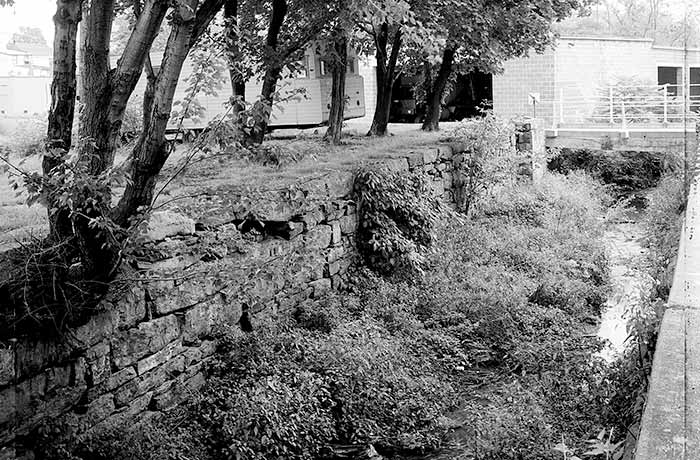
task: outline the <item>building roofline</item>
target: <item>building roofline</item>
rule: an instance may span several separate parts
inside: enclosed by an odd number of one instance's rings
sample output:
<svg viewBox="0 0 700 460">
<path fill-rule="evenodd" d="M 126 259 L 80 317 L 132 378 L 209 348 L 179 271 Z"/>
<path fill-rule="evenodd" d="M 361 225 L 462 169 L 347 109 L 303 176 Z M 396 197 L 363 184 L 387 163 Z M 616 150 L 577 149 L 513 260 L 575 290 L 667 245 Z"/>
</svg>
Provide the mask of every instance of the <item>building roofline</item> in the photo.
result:
<svg viewBox="0 0 700 460">
<path fill-rule="evenodd" d="M 654 45 L 653 48 L 656 49 L 668 50 L 679 51 L 700 52 L 700 48 L 687 48 L 670 46 L 666 46 Z"/>
<path fill-rule="evenodd" d="M 612 41 L 635 42 L 644 42 L 653 43 L 653 39 L 649 38 L 640 38 L 618 37 L 606 37 L 584 36 L 560 36 L 558 40 L 575 40 L 598 41 Z"/>
<path fill-rule="evenodd" d="M 593 41 L 611 41 L 651 43 L 653 49 L 680 51 L 700 52 L 700 48 L 686 48 L 674 46 L 660 45 L 655 45 L 652 38 L 637 38 L 615 37 L 605 37 L 583 36 L 561 36 L 557 39 L 561 41 L 570 40 Z"/>
</svg>

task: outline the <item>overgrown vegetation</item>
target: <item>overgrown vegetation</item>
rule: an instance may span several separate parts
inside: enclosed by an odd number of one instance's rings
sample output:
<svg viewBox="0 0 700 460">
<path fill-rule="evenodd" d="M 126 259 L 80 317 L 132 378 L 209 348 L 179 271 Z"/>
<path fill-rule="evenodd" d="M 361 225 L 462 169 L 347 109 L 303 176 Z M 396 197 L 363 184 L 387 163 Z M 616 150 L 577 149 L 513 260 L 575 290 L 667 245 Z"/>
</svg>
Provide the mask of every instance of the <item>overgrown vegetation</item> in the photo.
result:
<svg viewBox="0 0 700 460">
<path fill-rule="evenodd" d="M 368 266 L 383 274 L 400 273 L 415 275 L 422 272 L 424 261 L 423 252 L 432 242 L 434 238 L 433 231 L 440 212 L 443 208 L 440 199 L 431 196 L 431 183 L 427 175 L 419 173 L 406 173 L 383 168 L 371 167 L 360 170 L 355 176 L 354 193 L 359 207 L 361 227 L 358 234 L 358 248 L 363 255 Z"/>
<path fill-rule="evenodd" d="M 461 161 L 455 161 L 456 174 L 455 183 L 457 209 L 468 215 L 496 187 L 514 178 L 514 174 L 517 163 L 517 153 L 512 141 L 512 127 L 511 123 L 496 117 L 490 112 L 486 112 L 483 118 L 477 120 L 460 123 L 450 134 L 449 139 L 456 141 L 465 145 L 465 151 L 462 155 Z"/>
<path fill-rule="evenodd" d="M 393 457 L 417 454 L 447 445 L 458 445 L 461 451 L 482 459 L 555 459 L 559 454 L 552 449 L 563 439 L 577 446 L 614 422 L 617 408 L 609 405 L 615 389 L 604 364 L 593 356 L 601 344 L 588 334 L 587 321 L 599 313 L 607 291 L 601 217 L 608 198 L 591 179 L 582 174 L 546 175 L 542 185 L 516 184 L 498 189 L 469 221 L 452 220 L 435 226 L 432 249 L 424 249 L 424 274 L 408 279 L 386 278 L 367 272 L 357 277 L 348 292 L 303 304 L 292 320 L 260 324 L 251 335 L 224 330 L 222 348 L 210 370 L 211 377 L 205 391 L 186 406 L 157 421 L 103 438 L 81 439 L 70 450 L 91 458 L 166 458 L 172 448 L 168 438 L 178 436 L 177 445 L 187 444 L 187 458 L 296 459 L 331 458 L 334 445 L 371 445 L 380 453 Z"/>
<path fill-rule="evenodd" d="M 549 169 L 563 174 L 577 170 L 584 170 L 596 179 L 606 184 L 613 185 L 620 195 L 624 195 L 634 191 L 648 189 L 656 186 L 664 174 L 682 171 L 683 166 L 681 158 L 671 153 L 640 152 L 634 151 L 616 151 L 585 149 L 562 149 L 554 153 L 548 164 Z"/>
</svg>

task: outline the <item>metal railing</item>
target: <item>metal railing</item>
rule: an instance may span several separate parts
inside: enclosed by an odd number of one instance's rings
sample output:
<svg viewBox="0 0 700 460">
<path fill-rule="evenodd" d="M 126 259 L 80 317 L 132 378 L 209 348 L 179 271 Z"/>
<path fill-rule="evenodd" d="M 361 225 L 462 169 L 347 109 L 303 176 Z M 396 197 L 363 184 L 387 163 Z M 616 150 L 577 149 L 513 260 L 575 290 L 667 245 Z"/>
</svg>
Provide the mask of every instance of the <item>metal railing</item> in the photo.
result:
<svg viewBox="0 0 700 460">
<path fill-rule="evenodd" d="M 554 99 L 539 101 L 537 109 L 551 125 L 552 129 L 582 125 L 582 127 L 613 127 L 625 129 L 631 127 L 643 126 L 663 128 L 695 121 L 700 114 L 700 84 L 680 85 L 615 85 L 595 88 L 586 95 L 577 86 L 558 88 Z"/>
</svg>

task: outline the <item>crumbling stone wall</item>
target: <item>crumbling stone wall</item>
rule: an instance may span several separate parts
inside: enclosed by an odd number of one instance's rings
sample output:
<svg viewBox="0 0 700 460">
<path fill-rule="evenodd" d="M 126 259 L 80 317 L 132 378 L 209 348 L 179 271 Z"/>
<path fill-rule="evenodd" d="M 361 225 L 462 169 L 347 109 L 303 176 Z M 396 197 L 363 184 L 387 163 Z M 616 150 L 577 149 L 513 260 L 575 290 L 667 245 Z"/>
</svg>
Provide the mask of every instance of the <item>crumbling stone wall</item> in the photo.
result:
<svg viewBox="0 0 700 460">
<path fill-rule="evenodd" d="M 171 408 L 204 384 L 206 364 L 215 351 L 214 335 L 218 326 L 240 324 L 244 329 L 260 315 L 287 314 L 306 299 L 321 296 L 327 291 L 341 288 L 357 263 L 354 237 L 358 224 L 356 203 L 339 197 L 300 215 L 289 216 L 285 238 L 260 238 L 246 241 L 233 223 L 209 228 L 182 219 L 163 223 L 151 232 L 154 241 L 147 245 L 147 255 L 137 268 L 123 274 L 86 325 L 71 330 L 58 340 L 29 340 L 19 338 L 11 343 L 0 345 L 0 446 L 6 446 L 28 434 L 44 420 L 59 417 L 63 425 L 79 432 L 97 429 Z M 433 193 L 454 202 L 453 159 L 459 161 L 463 148 L 455 145 L 441 145 L 380 160 L 388 167 L 400 170 L 422 170 L 433 178 Z M 5 448 L 6 457 L 14 451 Z"/>
</svg>

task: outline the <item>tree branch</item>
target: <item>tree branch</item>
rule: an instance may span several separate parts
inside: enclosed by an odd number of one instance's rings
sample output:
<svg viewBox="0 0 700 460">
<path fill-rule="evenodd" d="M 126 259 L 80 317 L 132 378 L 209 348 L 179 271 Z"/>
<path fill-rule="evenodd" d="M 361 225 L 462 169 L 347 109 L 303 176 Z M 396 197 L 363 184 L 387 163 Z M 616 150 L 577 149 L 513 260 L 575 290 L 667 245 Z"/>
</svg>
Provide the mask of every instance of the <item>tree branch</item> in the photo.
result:
<svg viewBox="0 0 700 460">
<path fill-rule="evenodd" d="M 198 9 L 196 14 L 195 23 L 190 43 L 190 49 L 194 46 L 219 11 L 220 11 L 226 0 L 205 0 Z"/>
</svg>

